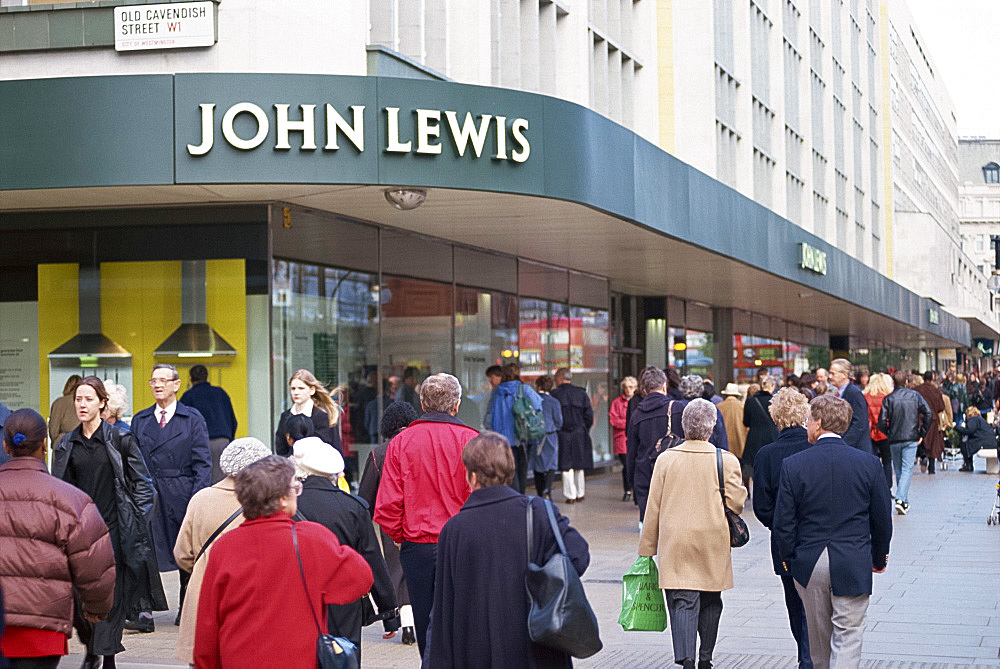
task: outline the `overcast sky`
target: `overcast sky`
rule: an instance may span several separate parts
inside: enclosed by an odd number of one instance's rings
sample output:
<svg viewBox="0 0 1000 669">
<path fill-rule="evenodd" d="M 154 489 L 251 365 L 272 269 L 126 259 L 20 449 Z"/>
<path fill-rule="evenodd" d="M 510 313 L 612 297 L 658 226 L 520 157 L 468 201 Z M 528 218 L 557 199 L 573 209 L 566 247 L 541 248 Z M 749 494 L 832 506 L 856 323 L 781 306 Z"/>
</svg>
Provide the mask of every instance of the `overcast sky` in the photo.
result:
<svg viewBox="0 0 1000 669">
<path fill-rule="evenodd" d="M 908 4 L 932 61 L 943 79 L 956 109 L 958 135 L 963 136 L 985 136 L 989 138 L 1000 138 L 1000 52 L 997 45 L 1000 34 L 1000 0 L 908 0 Z"/>
</svg>

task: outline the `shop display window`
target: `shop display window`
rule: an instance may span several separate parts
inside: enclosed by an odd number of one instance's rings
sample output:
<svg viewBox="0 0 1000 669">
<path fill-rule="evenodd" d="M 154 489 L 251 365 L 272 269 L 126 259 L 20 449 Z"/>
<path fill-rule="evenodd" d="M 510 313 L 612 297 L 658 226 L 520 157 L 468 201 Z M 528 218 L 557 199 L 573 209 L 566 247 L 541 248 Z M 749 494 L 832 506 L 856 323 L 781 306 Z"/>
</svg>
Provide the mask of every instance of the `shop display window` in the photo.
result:
<svg viewBox="0 0 1000 669">
<path fill-rule="evenodd" d="M 484 291 L 472 288 L 458 287 L 456 291 L 455 308 L 455 374 L 462 385 L 464 397 L 458 416 L 469 425 L 480 429 L 487 409 L 491 388 L 484 371 L 492 365 L 520 359 L 518 344 L 518 302 L 514 295 L 493 291 Z"/>
</svg>

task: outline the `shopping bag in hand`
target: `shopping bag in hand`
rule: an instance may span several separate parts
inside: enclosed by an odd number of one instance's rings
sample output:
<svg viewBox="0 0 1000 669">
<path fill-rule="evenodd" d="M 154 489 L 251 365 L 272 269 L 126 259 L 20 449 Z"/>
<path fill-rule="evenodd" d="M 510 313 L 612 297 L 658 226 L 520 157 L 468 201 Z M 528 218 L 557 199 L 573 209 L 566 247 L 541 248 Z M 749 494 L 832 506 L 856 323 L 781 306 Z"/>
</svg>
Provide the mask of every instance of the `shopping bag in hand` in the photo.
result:
<svg viewBox="0 0 1000 669">
<path fill-rule="evenodd" d="M 640 556 L 623 576 L 623 585 L 622 608 L 618 621 L 625 631 L 651 631 L 662 632 L 667 627 L 667 616 L 663 593 L 658 582 L 658 570 L 653 558 Z"/>
</svg>

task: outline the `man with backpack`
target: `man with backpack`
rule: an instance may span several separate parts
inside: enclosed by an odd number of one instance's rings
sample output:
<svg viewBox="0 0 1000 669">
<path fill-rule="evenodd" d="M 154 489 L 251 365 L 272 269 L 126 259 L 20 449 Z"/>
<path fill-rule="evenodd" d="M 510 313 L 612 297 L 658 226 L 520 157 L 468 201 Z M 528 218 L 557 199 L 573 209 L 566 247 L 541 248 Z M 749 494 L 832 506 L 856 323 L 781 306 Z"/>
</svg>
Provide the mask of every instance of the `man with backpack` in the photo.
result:
<svg viewBox="0 0 1000 669">
<path fill-rule="evenodd" d="M 515 464 L 515 476 L 510 486 L 523 494 L 527 484 L 527 447 L 545 438 L 545 428 L 541 397 L 531 386 L 521 381 L 519 364 L 513 361 L 503 364 L 501 382 L 492 393 L 489 408 L 483 424 L 487 429 L 495 431 L 506 437 L 510 443 Z"/>
</svg>

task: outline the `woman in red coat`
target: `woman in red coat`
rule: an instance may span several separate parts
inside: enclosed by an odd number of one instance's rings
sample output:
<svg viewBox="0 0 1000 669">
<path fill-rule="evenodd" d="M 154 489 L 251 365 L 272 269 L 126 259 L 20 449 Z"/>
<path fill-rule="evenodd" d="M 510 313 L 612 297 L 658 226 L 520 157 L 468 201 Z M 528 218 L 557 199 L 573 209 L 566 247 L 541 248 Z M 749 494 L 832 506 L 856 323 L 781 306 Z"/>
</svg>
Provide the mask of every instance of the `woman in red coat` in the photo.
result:
<svg viewBox="0 0 1000 669">
<path fill-rule="evenodd" d="M 626 462 L 627 445 L 626 435 L 627 409 L 629 400 L 634 396 L 638 386 L 637 378 L 627 375 L 622 381 L 620 386 L 622 393 L 612 401 L 609 410 L 609 417 L 613 432 L 613 451 L 621 463 L 622 467 L 622 475 L 624 492 L 622 501 L 628 501 L 632 495 L 632 483 L 629 477 Z"/>
<path fill-rule="evenodd" d="M 374 577 L 364 558 L 352 549 L 340 545 L 333 533 L 321 525 L 307 521 L 292 524 L 302 483 L 294 480 L 294 467 L 288 459 L 273 454 L 243 469 L 235 479 L 235 490 L 246 520 L 241 526 L 217 538 L 210 554 L 199 601 L 194 655 L 195 666 L 206 669 L 232 667 L 316 669 L 317 618 L 323 633 L 327 633 L 326 605 L 351 603 L 370 591 Z M 293 527 L 308 588 L 302 583 L 293 542 Z"/>
</svg>

